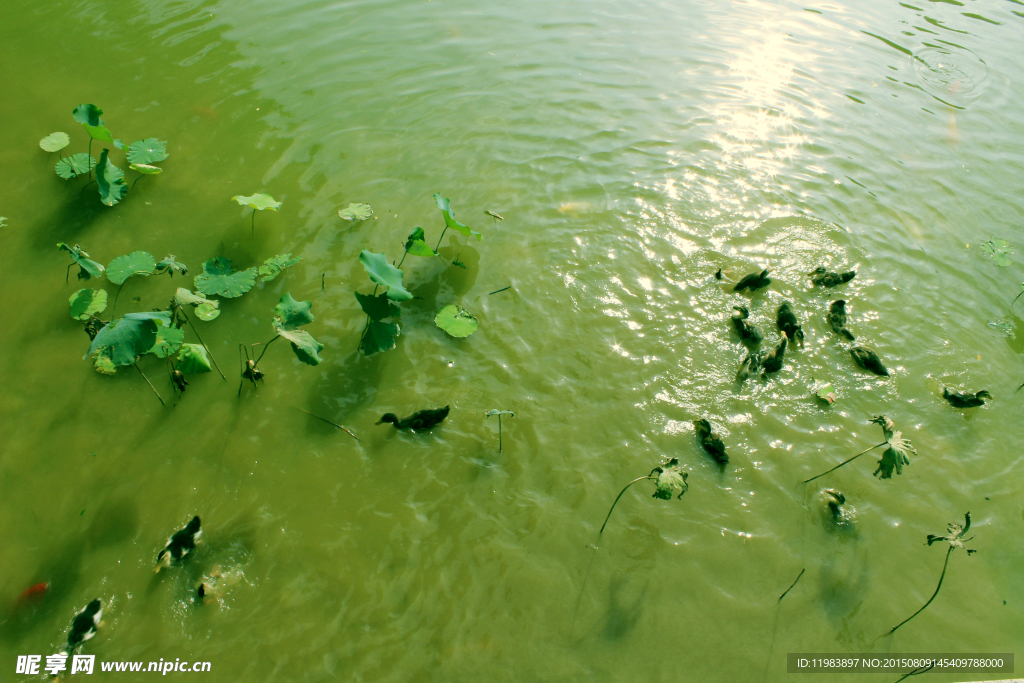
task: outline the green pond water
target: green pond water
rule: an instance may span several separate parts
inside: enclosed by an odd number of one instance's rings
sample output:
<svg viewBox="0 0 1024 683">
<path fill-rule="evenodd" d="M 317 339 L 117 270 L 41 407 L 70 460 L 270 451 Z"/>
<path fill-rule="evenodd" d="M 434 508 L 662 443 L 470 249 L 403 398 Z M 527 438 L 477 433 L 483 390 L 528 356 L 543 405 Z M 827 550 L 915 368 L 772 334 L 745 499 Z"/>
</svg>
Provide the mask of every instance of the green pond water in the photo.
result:
<svg viewBox="0 0 1024 683">
<path fill-rule="evenodd" d="M 1024 4 L 1011 0 L 840 3 L 383 0 L 357 2 L 240 0 L 5 1 L 0 9 L 0 143 L 3 324 L 0 328 L 0 680 L 15 680 L 16 655 L 54 653 L 75 613 L 96 596 L 105 601 L 104 628 L 83 650 L 101 660 L 209 660 L 205 681 L 784 681 L 787 652 L 1024 652 L 1022 475 L 1024 321 L 1007 311 L 1024 278 L 1021 179 L 1024 175 Z M 116 314 L 160 308 L 215 255 L 244 268 L 289 251 L 302 262 L 223 306 L 219 319 L 197 325 L 225 373 L 195 376 L 183 397 L 173 394 L 165 362 L 147 355 L 139 364 L 169 405 L 163 408 L 133 367 L 103 377 L 83 358 L 90 340 L 68 313 L 68 297 L 82 285 L 117 290 L 108 280 L 64 283 L 68 258 L 55 243 L 80 244 L 101 264 L 136 250 L 175 256 L 192 270 L 188 277 L 131 278 L 121 291 Z M 80 103 L 97 103 L 115 138 L 169 140 L 163 175 L 143 178 L 118 207 L 105 207 L 86 179 L 60 180 L 38 140 L 56 130 L 71 134 L 70 152 L 85 152 L 88 138 L 70 111 Z M 432 247 L 442 224 L 431 194 L 440 191 L 483 241 L 447 233 L 441 259 L 408 258 L 402 266 L 411 292 L 396 350 L 367 357 L 356 353 L 364 318 L 352 293 L 374 290 L 357 258 L 363 248 L 398 259 L 408 232 L 422 225 Z M 266 351 L 266 384 L 238 392 L 238 344 L 268 341 L 275 304 L 285 292 L 312 303 L 316 320 L 305 328 L 326 346 L 319 367 L 301 365 L 283 342 Z M 771 380 L 733 381 L 744 352 L 728 322 L 733 304 L 747 303 L 769 346 L 778 341 L 773 314 L 783 299 L 793 302 L 807 337 Z M 900 476 L 873 478 L 878 450 L 807 486 L 800 482 L 881 440 L 872 415 L 887 414 L 918 451 Z M 972 512 L 975 556 L 955 552 L 935 603 L 891 637 L 878 638 L 932 595 L 946 553 L 924 540 Z M 851 330 L 885 359 L 893 376 L 881 379 L 858 369 L 823 317 L 835 298 L 848 300 Z M 681 500 L 653 500 L 650 481 L 631 487 L 598 537 L 608 507 L 624 485 L 669 457 L 680 458 L 690 487 Z M 199 513 L 205 541 L 185 564 L 154 576 L 152 563 L 167 537 Z M 373 424 L 383 415 L 447 405 L 452 413 L 441 427 L 416 435 Z M 480 319 L 475 335 L 456 341 L 432 324 L 436 310 L 455 302 Z M 732 461 L 721 469 L 698 447 L 691 420 L 704 417 L 725 440 Z M 221 604 L 194 605 L 192 587 L 217 567 L 234 579 Z M 846 531 L 831 525 L 820 491 L 829 486 L 844 492 L 857 521 Z M 730 281 L 770 266 L 771 288 L 743 297 L 712 277 L 719 267 Z M 943 386 L 993 393 L 986 408 L 956 411 L 940 398 Z M 834 291 L 814 288 L 806 274 L 821 263 L 859 275 Z M 284 203 L 254 218 L 230 198 L 265 191 Z M 1002 237 L 1017 248 L 1004 267 L 984 255 L 980 243 Z M 372 204 L 374 219 L 349 223 L 336 214 L 352 201 Z M 812 381 L 831 382 L 838 401 L 829 409 L 809 394 Z M 814 680 L 895 681 L 892 673 L 807 677 Z M 354 430 L 361 442 L 297 410 L 301 407 Z M 936 682 L 998 678 L 979 674 L 928 674 Z M 41 600 L 17 601 L 22 590 L 49 581 Z M 494 409 L 505 409 L 500 454 Z"/>
</svg>

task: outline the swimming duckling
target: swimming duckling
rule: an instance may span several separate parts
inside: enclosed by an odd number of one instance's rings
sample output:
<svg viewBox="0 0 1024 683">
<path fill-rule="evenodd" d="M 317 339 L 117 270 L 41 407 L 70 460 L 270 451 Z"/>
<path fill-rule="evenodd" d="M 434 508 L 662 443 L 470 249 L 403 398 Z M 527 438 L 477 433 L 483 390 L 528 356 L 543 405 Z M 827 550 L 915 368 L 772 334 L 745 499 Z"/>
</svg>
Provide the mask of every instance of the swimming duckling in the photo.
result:
<svg viewBox="0 0 1024 683">
<path fill-rule="evenodd" d="M 850 271 L 843 273 L 839 273 L 828 271 L 824 266 L 820 266 L 810 273 L 812 280 L 815 285 L 822 285 L 826 287 L 833 287 L 847 282 L 853 279 L 856 275 L 856 271 Z"/>
<path fill-rule="evenodd" d="M 732 308 L 737 312 L 732 314 L 732 322 L 740 338 L 741 342 L 748 346 L 753 346 L 759 344 L 763 339 L 763 333 L 756 327 L 747 321 L 749 317 L 749 311 L 746 306 L 739 305 Z"/>
<path fill-rule="evenodd" d="M 827 502 L 827 506 L 831 512 L 832 520 L 836 523 L 841 523 L 843 520 L 843 512 L 841 505 L 846 503 L 845 495 L 838 491 L 832 488 L 823 490 Z"/>
<path fill-rule="evenodd" d="M 768 277 L 769 269 L 765 269 L 757 273 L 749 274 L 745 276 L 734 286 L 733 291 L 739 292 L 746 289 L 755 290 L 766 287 L 771 283 L 771 279 Z"/>
<path fill-rule="evenodd" d="M 802 330 L 802 326 L 798 325 L 798 320 L 794 313 L 791 305 L 788 301 L 784 301 L 780 306 L 777 312 L 777 324 L 780 330 L 783 331 L 788 338 L 798 341 L 801 346 L 803 345 L 804 334 Z"/>
<path fill-rule="evenodd" d="M 959 408 L 963 408 L 978 407 L 984 405 L 984 398 L 992 398 L 990 393 L 985 390 L 979 391 L 974 394 L 959 392 L 952 392 L 948 387 L 944 389 L 943 397 L 953 406 Z"/>
<path fill-rule="evenodd" d="M 376 424 L 391 423 L 398 429 L 410 429 L 414 431 L 423 430 L 428 430 L 442 422 L 449 415 L 450 405 L 443 408 L 421 410 L 406 418 L 400 420 L 395 414 L 389 413 L 385 414 Z"/>
<path fill-rule="evenodd" d="M 770 352 L 764 354 L 760 360 L 760 364 L 763 370 L 763 375 L 777 372 L 782 369 L 784 362 L 784 357 L 788 342 L 788 338 L 787 333 L 783 332 L 781 341 L 777 347 Z"/>
<path fill-rule="evenodd" d="M 864 346 L 851 347 L 851 355 L 858 366 L 879 375 L 888 377 L 889 373 L 877 353 L 872 348 Z"/>
<path fill-rule="evenodd" d="M 173 560 L 179 561 L 193 550 L 202 533 L 200 520 L 199 516 L 194 516 L 190 522 L 182 529 L 174 533 L 163 550 L 158 554 L 157 563 L 153 573 L 157 573 L 163 568 L 169 568 Z"/>
<path fill-rule="evenodd" d="M 737 372 L 736 381 L 742 384 L 752 375 L 756 375 L 760 368 L 760 354 L 749 352 L 743 360 Z"/>
<path fill-rule="evenodd" d="M 729 459 L 726 453 L 724 442 L 712 433 L 712 428 L 709 422 L 705 419 L 693 420 L 698 438 L 705 451 L 718 463 L 723 465 L 728 463 Z"/>
<path fill-rule="evenodd" d="M 102 610 L 101 600 L 97 598 L 92 601 L 72 619 L 66 645 L 62 649 L 63 653 L 69 655 L 80 645 L 96 635 L 101 624 Z"/>
<path fill-rule="evenodd" d="M 718 268 L 714 275 L 715 279 L 719 281 L 723 279 L 722 269 Z"/>
<path fill-rule="evenodd" d="M 852 342 L 856 337 L 846 328 L 847 316 L 845 306 L 847 301 L 843 300 L 838 300 L 831 303 L 826 317 L 827 321 L 832 330 L 838 335 Z"/>
</svg>

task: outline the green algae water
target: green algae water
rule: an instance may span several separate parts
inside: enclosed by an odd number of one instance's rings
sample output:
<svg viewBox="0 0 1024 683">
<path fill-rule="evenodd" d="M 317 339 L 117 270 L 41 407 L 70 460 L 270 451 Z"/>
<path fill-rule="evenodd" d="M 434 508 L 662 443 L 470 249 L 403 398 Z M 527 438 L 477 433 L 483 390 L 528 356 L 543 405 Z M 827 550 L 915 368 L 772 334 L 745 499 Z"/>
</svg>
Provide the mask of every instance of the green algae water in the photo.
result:
<svg viewBox="0 0 1024 683">
<path fill-rule="evenodd" d="M 1024 279 L 1024 52 L 1024 5 L 1014 0 L 797 4 L 792 2 L 471 2 L 467 0 L 180 0 L 7 0 L 0 9 L 2 286 L 6 310 L 0 330 L 0 681 L 36 679 L 15 673 L 16 656 L 57 652 L 74 615 L 95 597 L 104 600 L 104 627 L 82 650 L 102 661 L 210 661 L 204 681 L 784 681 L 787 652 L 1023 652 L 1024 406 L 1024 320 L 1009 308 Z M 83 358 L 90 340 L 68 313 L 68 296 L 84 285 L 118 291 L 107 279 L 64 283 L 68 258 L 55 243 L 80 244 L 101 264 L 139 249 L 188 264 L 188 276 L 131 277 L 120 291 L 116 314 L 161 308 L 217 255 L 244 269 L 286 252 L 303 261 L 237 299 L 221 299 L 221 317 L 197 326 L 227 376 L 196 375 L 183 395 L 173 393 L 165 362 L 146 356 L 139 364 L 169 405 L 164 408 L 133 367 L 103 377 Z M 143 178 L 116 207 L 103 206 L 85 179 L 62 180 L 37 141 L 56 130 L 71 135 L 70 153 L 86 151 L 88 139 L 70 111 L 95 102 L 116 139 L 169 141 L 163 174 Z M 373 291 L 357 256 L 363 248 L 397 261 L 409 232 L 421 225 L 432 247 L 443 226 L 432 193 L 441 192 L 482 241 L 447 232 L 438 259 L 406 258 L 402 329 L 396 349 L 366 357 L 356 352 L 365 319 L 352 293 Z M 776 308 L 791 300 L 807 338 L 774 377 L 734 382 L 744 352 L 730 326 L 731 307 L 743 302 L 774 347 Z M 268 342 L 275 305 L 285 292 L 311 304 L 316 319 L 304 328 L 325 345 L 320 366 L 301 365 L 284 343 L 266 349 L 264 385 L 239 387 L 238 345 Z M 873 415 L 888 415 L 918 452 L 891 480 L 872 477 L 880 450 L 807 485 L 800 483 L 879 441 Z M 954 552 L 936 601 L 894 635 L 879 638 L 933 593 L 945 552 L 924 542 L 971 511 L 974 555 Z M 860 371 L 824 320 L 830 301 L 847 300 L 850 330 L 886 360 L 888 380 Z M 682 499 L 655 500 L 648 481 L 630 487 L 599 536 L 609 505 L 625 484 L 675 456 L 689 477 Z M 153 564 L 167 537 L 198 513 L 204 540 L 184 564 L 154 575 Z M 452 412 L 439 428 L 417 435 L 374 424 L 382 414 L 448 406 Z M 481 322 L 474 336 L 454 340 L 432 323 L 436 310 L 454 303 Z M 706 417 L 728 446 L 729 464 L 719 468 L 697 444 L 692 420 Z M 855 521 L 844 530 L 831 525 L 820 490 L 841 490 Z M 993 393 L 988 406 L 958 411 L 941 399 L 943 387 Z M 833 291 L 814 287 L 807 274 L 820 264 L 859 275 Z M 773 284 L 752 295 L 733 294 L 728 283 L 767 266 Z M 252 218 L 231 196 L 269 192 L 283 205 Z M 347 222 L 336 214 L 350 203 L 372 204 L 373 219 Z M 196 606 L 192 590 L 205 577 L 218 587 L 217 600 Z M 1001 266 L 982 243 L 1004 238 L 1016 249 Z M 989 680 L 993 674 L 930 674 L 932 681 Z M 832 384 L 834 407 L 812 397 L 813 382 Z M 895 681 L 893 673 L 830 677 L 834 680 Z M 306 410 L 350 428 L 361 441 L 301 412 Z M 18 600 L 26 587 L 47 582 L 45 595 Z M 494 409 L 506 410 L 500 455 Z M 153 674 L 103 674 L 95 677 L 148 681 Z"/>
</svg>

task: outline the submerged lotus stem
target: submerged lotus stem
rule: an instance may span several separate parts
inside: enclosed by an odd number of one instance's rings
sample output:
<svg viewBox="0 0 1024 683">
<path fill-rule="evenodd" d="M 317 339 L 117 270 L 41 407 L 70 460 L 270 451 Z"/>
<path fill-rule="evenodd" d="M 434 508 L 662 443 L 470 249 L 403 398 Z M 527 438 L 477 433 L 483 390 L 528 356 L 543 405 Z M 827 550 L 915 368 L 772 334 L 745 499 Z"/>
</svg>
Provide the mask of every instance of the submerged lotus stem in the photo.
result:
<svg viewBox="0 0 1024 683">
<path fill-rule="evenodd" d="M 185 312 L 183 308 L 178 307 L 185 319 L 193 330 L 203 347 L 209 354 L 214 364 L 222 378 L 226 381 L 226 377 L 218 365 L 214 355 L 207 345 L 206 345 L 198 331 Z"/>
<path fill-rule="evenodd" d="M 438 242 L 434 249 L 435 253 L 437 252 L 443 239 L 444 235 L 446 232 L 448 228 L 447 224 L 446 223 L 444 230 L 442 232 Z"/>
<path fill-rule="evenodd" d="M 120 292 L 124 285 L 127 281 L 127 279 L 120 284 L 116 293 L 115 292 L 115 297 L 113 302 L 111 306 L 110 313 L 112 320 L 113 318 L 113 312 L 116 307 L 116 304 L 118 300 Z"/>
<path fill-rule="evenodd" d="M 256 209 L 254 209 L 251 215 L 251 237 L 254 237 L 254 219 L 256 211 Z"/>
<path fill-rule="evenodd" d="M 264 348 L 261 353 L 259 357 L 255 361 L 253 365 L 253 369 L 258 369 L 258 364 L 262 358 L 270 344 L 272 344 L 276 339 L 280 338 L 280 335 L 276 335 L 275 337 L 270 340 L 265 344 L 264 343 Z"/>
<path fill-rule="evenodd" d="M 333 422 L 296 406 L 297 409 L 313 417 L 329 424 L 345 432 L 357 441 L 361 441 L 351 430 L 339 424 Z"/>
<path fill-rule="evenodd" d="M 955 546 L 951 545 L 947 550 L 947 554 L 945 558 L 943 567 L 938 584 L 934 592 L 927 602 L 922 607 L 909 617 L 899 624 L 893 627 L 888 633 L 891 634 L 922 612 L 926 607 L 930 605 L 937 595 L 941 587 L 948 564 L 948 559 Z"/>
<path fill-rule="evenodd" d="M 1011 309 L 1011 312 L 1014 306 L 1014 305 L 1019 298 L 1023 295 L 1024 295 L 1024 291 L 1023 291 L 1017 295 L 1011 303 L 1010 311 Z"/>
<path fill-rule="evenodd" d="M 141 369 L 135 361 L 134 365 L 149 385 L 150 387 L 157 396 L 163 406 L 166 406 L 166 404 L 158 392 L 148 378 Z"/>
<path fill-rule="evenodd" d="M 501 414 L 500 414 L 496 417 L 498 417 L 499 431 L 499 455 L 502 451 L 502 439 L 501 418 Z"/>
<path fill-rule="evenodd" d="M 777 602 L 781 602 L 781 601 L 792 589 L 797 583 L 806 571 L 806 568 L 802 568 L 801 572 L 798 575 L 791 585 L 780 595 Z"/>
<path fill-rule="evenodd" d="M 875 449 L 888 444 L 888 440 L 867 449 L 844 461 L 829 470 L 804 481 L 804 483 L 808 483 L 829 473 L 847 464 L 857 458 Z"/>
<path fill-rule="evenodd" d="M 604 528 L 605 528 L 613 510 L 619 500 L 629 487 L 638 482 L 643 480 L 656 479 L 657 477 L 646 475 L 633 480 L 626 485 L 618 495 L 613 503 L 599 532 L 599 535 L 603 533 Z"/>
</svg>

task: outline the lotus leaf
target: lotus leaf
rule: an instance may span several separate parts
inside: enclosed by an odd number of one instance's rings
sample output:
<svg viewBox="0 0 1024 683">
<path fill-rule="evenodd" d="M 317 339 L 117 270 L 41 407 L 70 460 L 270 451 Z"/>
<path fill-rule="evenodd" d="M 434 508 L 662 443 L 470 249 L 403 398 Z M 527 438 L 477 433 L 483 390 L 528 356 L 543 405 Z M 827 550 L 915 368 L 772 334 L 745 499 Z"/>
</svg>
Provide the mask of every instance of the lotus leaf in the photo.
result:
<svg viewBox="0 0 1024 683">
<path fill-rule="evenodd" d="M 160 325 L 157 329 L 157 338 L 153 345 L 147 352 L 155 355 L 159 358 L 166 358 L 171 356 L 181 347 L 184 337 L 184 330 L 176 327 L 167 327 Z"/>
<path fill-rule="evenodd" d="M 115 139 L 114 138 L 113 143 L 116 148 L 121 150 L 125 149 L 125 145 L 122 139 Z"/>
<path fill-rule="evenodd" d="M 363 295 L 355 291 L 355 296 L 363 311 L 374 321 L 379 321 L 389 317 L 400 317 L 401 313 L 400 307 L 396 304 L 390 301 L 385 294 L 373 296 Z"/>
<path fill-rule="evenodd" d="M 244 196 L 238 195 L 231 198 L 243 206 L 248 206 L 256 210 L 262 210 L 269 209 L 275 211 L 280 207 L 282 203 L 275 200 L 272 196 L 262 193 L 258 193 L 251 196 Z"/>
<path fill-rule="evenodd" d="M 112 260 L 107 268 L 107 277 L 114 284 L 121 285 L 131 276 L 136 275 L 149 276 L 155 272 L 157 265 L 154 257 L 147 252 L 139 251 L 120 256 Z"/>
<path fill-rule="evenodd" d="M 145 164 L 137 164 L 133 163 L 129 165 L 130 169 L 145 175 L 157 174 L 161 173 L 163 169 L 159 167 Z"/>
<path fill-rule="evenodd" d="M 347 208 L 339 210 L 338 214 L 341 219 L 352 221 L 361 221 L 366 220 L 374 214 L 371 206 L 367 204 L 355 203 L 350 203 Z"/>
<path fill-rule="evenodd" d="M 82 104 L 75 108 L 72 113 L 75 120 L 86 126 L 101 126 L 102 122 L 101 115 L 103 114 L 103 110 L 92 104 Z"/>
<path fill-rule="evenodd" d="M 893 438 L 895 426 L 893 421 L 886 416 L 882 415 L 872 417 L 874 418 L 868 422 L 880 425 L 883 429 L 883 432 L 887 442 Z"/>
<path fill-rule="evenodd" d="M 80 266 L 79 279 L 87 280 L 91 277 L 101 277 L 105 269 L 102 265 L 89 259 L 89 254 L 84 251 L 79 245 L 69 246 L 65 243 L 57 243 L 58 248 L 68 252 L 74 263 Z"/>
<path fill-rule="evenodd" d="M 679 491 L 678 499 L 688 490 L 687 475 L 682 469 L 677 458 L 673 458 L 667 462 L 653 469 L 650 476 L 657 474 L 655 481 L 656 488 L 653 497 L 665 500 L 671 500 L 675 491 Z"/>
<path fill-rule="evenodd" d="M 371 321 L 367 327 L 360 344 L 361 349 L 365 355 L 371 355 L 375 353 L 387 351 L 396 346 L 396 339 L 400 334 L 400 328 L 396 324 L 377 321 Z"/>
<path fill-rule="evenodd" d="M 487 417 L 498 415 L 503 415 L 508 414 L 506 415 L 515 416 L 513 411 L 492 409 L 485 414 L 486 418 Z"/>
<path fill-rule="evenodd" d="M 51 152 L 57 152 L 67 147 L 70 143 L 70 138 L 66 133 L 60 132 L 55 132 L 48 135 L 41 140 L 39 144 L 44 151 Z"/>
<path fill-rule="evenodd" d="M 282 329 L 278 328 L 278 334 L 291 342 L 292 348 L 299 360 L 307 364 L 315 366 L 323 360 L 318 356 L 318 352 L 323 350 L 324 346 L 316 340 L 307 332 L 303 330 L 293 329 Z"/>
<path fill-rule="evenodd" d="M 402 282 L 403 271 L 387 263 L 385 254 L 374 254 L 364 249 L 361 253 L 359 259 L 371 280 L 376 284 L 388 287 L 387 297 L 394 301 L 405 301 L 413 298 L 412 294 L 405 289 Z"/>
<path fill-rule="evenodd" d="M 129 313 L 105 326 L 97 334 L 83 359 L 99 351 L 104 351 L 114 366 L 132 365 L 137 358 L 152 349 L 157 339 L 157 330 L 159 326 L 170 327 L 170 312 L 144 312 L 142 313 Z"/>
<path fill-rule="evenodd" d="M 174 300 L 179 306 L 188 305 L 211 304 L 216 307 L 220 304 L 215 300 L 211 300 L 195 294 L 184 288 L 178 288 L 175 293 Z"/>
<path fill-rule="evenodd" d="M 197 317 L 201 320 L 206 321 L 210 321 L 218 317 L 221 312 L 217 303 L 216 302 L 212 304 L 208 303 L 199 304 L 195 310 Z"/>
<path fill-rule="evenodd" d="M 106 349 L 97 354 L 94 360 L 94 369 L 101 374 L 110 375 L 115 374 L 117 367 L 112 361 Z"/>
<path fill-rule="evenodd" d="M 469 227 L 454 219 L 454 213 L 450 206 L 450 201 L 439 194 L 441 193 L 435 193 L 433 197 L 438 206 L 442 211 L 444 220 L 446 227 L 455 230 L 468 237 L 475 236 L 478 240 L 482 240 L 482 235 L 474 231 Z"/>
<path fill-rule="evenodd" d="M 83 125 L 86 131 L 92 139 L 101 141 L 114 143 L 115 142 L 110 131 L 104 126 L 97 126 Z"/>
<path fill-rule="evenodd" d="M 112 206 L 119 202 L 128 193 L 128 188 L 123 179 L 123 172 L 108 159 L 109 150 L 104 148 L 96 167 L 96 178 L 102 203 L 108 206 Z"/>
<path fill-rule="evenodd" d="M 405 246 L 406 252 L 415 256 L 428 257 L 436 256 L 436 252 L 425 243 L 425 234 L 422 228 L 417 227 L 409 236 Z"/>
<path fill-rule="evenodd" d="M 104 311 L 107 305 L 108 296 L 105 290 L 82 289 L 71 295 L 69 300 L 70 310 L 70 314 L 72 318 L 80 320 L 88 320 L 95 315 Z"/>
<path fill-rule="evenodd" d="M 185 375 L 211 372 L 211 365 L 205 349 L 202 345 L 187 343 L 183 343 L 178 353 L 178 362 L 177 369 Z"/>
<path fill-rule="evenodd" d="M 189 267 L 177 261 L 173 255 L 169 255 L 155 265 L 157 275 L 166 272 L 173 278 L 174 274 L 187 275 Z"/>
<path fill-rule="evenodd" d="M 302 260 L 301 257 L 292 258 L 290 253 L 271 257 L 258 267 L 258 272 L 263 282 L 273 281 L 280 272 Z"/>
<path fill-rule="evenodd" d="M 275 308 L 275 317 L 273 323 L 278 332 L 295 330 L 304 325 L 313 321 L 314 317 L 311 311 L 311 301 L 299 302 L 294 299 L 290 293 L 285 293 L 280 299 L 278 304 Z"/>
<path fill-rule="evenodd" d="M 903 466 L 910 463 L 909 454 L 917 454 L 916 449 L 912 446 L 910 441 L 902 438 L 900 432 L 895 432 L 888 441 L 888 446 L 879 461 L 877 468 L 873 474 L 882 479 L 891 478 L 894 470 L 898 474 L 902 474 Z"/>
<path fill-rule="evenodd" d="M 80 175 L 89 173 L 91 168 L 96 167 L 96 159 L 84 152 L 80 152 L 58 161 L 55 167 L 55 171 L 61 178 L 70 179 Z"/>
<path fill-rule="evenodd" d="M 435 317 L 435 324 L 453 337 L 463 338 L 471 335 L 479 328 L 479 322 L 469 313 L 463 309 L 454 305 L 449 305 L 442 308 Z"/>
<path fill-rule="evenodd" d="M 994 261 L 997 266 L 1004 267 L 1009 266 L 1010 262 L 1009 255 L 1013 253 L 1014 248 L 1006 239 L 993 239 L 981 243 L 981 250 L 987 257 Z"/>
<path fill-rule="evenodd" d="M 155 138 L 148 138 L 130 144 L 126 153 L 126 157 L 129 163 L 134 164 L 148 165 L 168 159 L 168 154 L 166 150 L 166 142 Z"/>
<path fill-rule="evenodd" d="M 232 269 L 231 260 L 221 257 L 216 257 L 205 262 L 203 266 L 203 273 L 195 277 L 194 284 L 196 289 L 207 296 L 218 295 L 228 298 L 236 298 L 249 291 L 254 286 L 257 271 L 255 267 L 236 272 Z"/>
<path fill-rule="evenodd" d="M 927 543 L 930 547 L 934 542 L 945 541 L 949 541 L 951 548 L 961 548 L 967 551 L 968 555 L 972 554 L 977 551 L 973 549 L 967 549 L 963 542 L 972 540 L 963 538 L 971 526 L 970 512 L 965 513 L 965 514 L 965 521 L 964 525 L 957 523 L 951 523 L 947 525 L 948 534 L 941 536 L 929 534 L 927 537 Z"/>
</svg>

